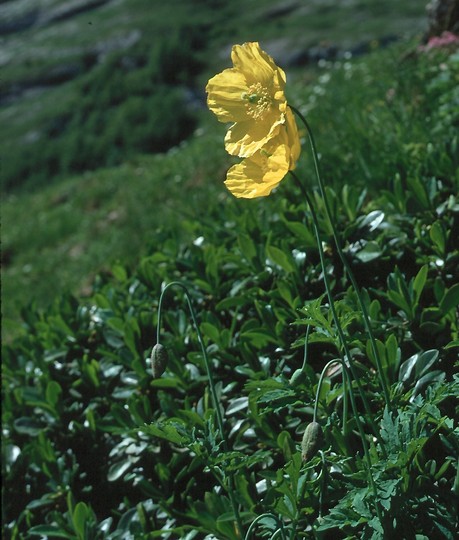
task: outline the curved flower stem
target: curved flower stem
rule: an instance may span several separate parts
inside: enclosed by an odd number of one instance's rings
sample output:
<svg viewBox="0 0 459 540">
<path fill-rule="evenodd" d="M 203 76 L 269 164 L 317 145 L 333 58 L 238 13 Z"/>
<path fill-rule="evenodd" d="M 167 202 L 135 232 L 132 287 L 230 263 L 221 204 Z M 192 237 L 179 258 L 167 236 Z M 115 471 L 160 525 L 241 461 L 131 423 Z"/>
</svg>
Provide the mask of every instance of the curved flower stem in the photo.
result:
<svg viewBox="0 0 459 540">
<path fill-rule="evenodd" d="M 342 250 L 339 238 L 330 209 L 325 189 L 320 173 L 316 147 L 312 131 L 306 119 L 299 110 L 290 105 L 291 110 L 299 117 L 307 130 L 313 156 L 315 171 L 321 195 L 324 202 L 325 208 L 331 227 L 338 254 L 342 262 L 352 284 L 360 305 L 364 322 L 370 341 L 372 350 L 376 363 L 381 386 L 385 399 L 386 405 L 390 410 L 390 395 L 378 350 L 367 310 L 353 272 Z"/>
<path fill-rule="evenodd" d="M 290 171 L 303 193 L 309 206 L 313 220 L 314 230 L 319 251 L 325 286 L 333 319 L 348 362 L 352 376 L 358 387 L 360 395 L 367 411 L 368 416 L 374 432 L 380 442 L 381 447 L 385 455 L 385 449 L 382 441 L 374 423 L 373 417 L 358 377 L 357 377 L 353 367 L 353 362 L 341 324 L 336 311 L 325 265 L 325 259 L 319 232 L 317 216 L 311 200 L 306 190 L 296 175 Z M 372 467 L 371 457 L 369 451 L 368 446 L 352 390 L 352 385 L 350 385 L 350 394 L 351 402 L 357 426 L 362 442 L 363 449 L 367 467 L 369 482 L 375 498 L 375 505 L 377 514 L 381 524 L 383 526 L 382 516 L 375 482 L 371 471 Z M 346 370 L 347 369 L 346 362 L 342 364 L 347 376 L 350 378 Z"/>
<path fill-rule="evenodd" d="M 284 532 L 284 527 L 282 522 L 279 517 L 274 514 L 270 513 L 265 513 L 256 517 L 253 521 L 249 527 L 245 536 L 244 540 L 250 540 L 252 533 L 255 529 L 258 522 L 262 519 L 266 517 L 270 517 L 275 521 L 278 528 L 275 532 L 271 538 L 273 539 L 280 533 L 282 540 L 286 540 Z"/>
<path fill-rule="evenodd" d="M 307 328 L 305 338 L 304 354 L 303 359 L 303 363 L 301 369 L 304 373 L 308 360 L 308 350 L 309 338 L 311 327 L 311 325 L 308 325 Z"/>
<path fill-rule="evenodd" d="M 209 382 L 213 403 L 215 410 L 219 429 L 224 451 L 228 452 L 228 444 L 225 435 L 223 425 L 223 420 L 212 374 L 209 360 L 202 336 L 196 317 L 192 301 L 187 289 L 182 283 L 174 281 L 167 284 L 161 292 L 158 309 L 157 334 L 157 343 L 160 344 L 160 333 L 161 325 L 162 305 L 164 296 L 167 290 L 172 287 L 178 287 L 183 290 L 188 304 L 191 316 L 197 335 L 198 340 L 202 351 L 207 375 Z M 243 528 L 237 504 L 234 495 L 234 481 L 233 472 L 228 472 L 228 493 L 235 517 L 237 528 L 237 534 L 241 539 L 243 532 Z"/>
<path fill-rule="evenodd" d="M 340 359 L 334 359 L 329 361 L 323 368 L 320 376 L 316 393 L 316 397 L 314 406 L 313 417 L 313 422 L 317 422 L 317 414 L 319 397 L 321 388 L 325 373 L 329 366 L 335 363 L 340 363 L 342 367 L 343 371 L 343 435 L 347 434 L 348 403 L 347 400 L 347 386 L 351 395 L 353 391 L 350 378 L 347 368 L 343 359 Z M 353 407 L 354 415 L 358 413 Z M 355 400 L 353 404 L 355 406 Z M 353 394 L 351 399 L 354 397 Z"/>
<path fill-rule="evenodd" d="M 380 439 L 378 430 L 374 422 L 373 415 L 367 399 L 360 382 L 359 378 L 354 370 L 353 361 L 339 318 L 336 311 L 334 300 L 332 295 L 325 263 L 325 258 L 320 237 L 317 216 L 312 202 L 306 190 L 301 182 L 291 170 L 290 173 L 299 186 L 309 206 L 313 220 L 314 230 L 324 277 L 324 282 L 330 308 L 335 325 L 347 359 L 352 376 L 356 383 L 370 422 L 375 436 Z M 383 443 L 380 440 L 382 448 Z"/>
</svg>

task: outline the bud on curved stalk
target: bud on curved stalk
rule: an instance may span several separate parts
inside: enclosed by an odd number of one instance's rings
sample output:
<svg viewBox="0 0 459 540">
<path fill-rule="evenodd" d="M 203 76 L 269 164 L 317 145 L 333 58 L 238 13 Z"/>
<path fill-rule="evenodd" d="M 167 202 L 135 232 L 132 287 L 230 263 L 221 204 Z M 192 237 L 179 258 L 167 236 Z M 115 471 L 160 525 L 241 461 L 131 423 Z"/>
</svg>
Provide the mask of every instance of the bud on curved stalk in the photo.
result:
<svg viewBox="0 0 459 540">
<path fill-rule="evenodd" d="M 168 361 L 168 355 L 167 351 L 164 346 L 159 343 L 153 347 L 150 359 L 151 359 L 153 378 L 159 378 L 164 372 L 166 368 Z"/>
<path fill-rule="evenodd" d="M 323 432 L 321 426 L 317 422 L 313 421 L 306 428 L 303 437 L 301 446 L 302 452 L 302 457 L 303 461 L 307 461 L 311 459 L 317 452 L 322 446 L 324 441 Z"/>
<path fill-rule="evenodd" d="M 306 383 L 307 377 L 306 379 L 306 375 L 303 370 L 304 369 L 297 369 L 293 374 L 290 379 L 289 384 L 294 387 L 298 386 L 298 385 Z"/>
</svg>

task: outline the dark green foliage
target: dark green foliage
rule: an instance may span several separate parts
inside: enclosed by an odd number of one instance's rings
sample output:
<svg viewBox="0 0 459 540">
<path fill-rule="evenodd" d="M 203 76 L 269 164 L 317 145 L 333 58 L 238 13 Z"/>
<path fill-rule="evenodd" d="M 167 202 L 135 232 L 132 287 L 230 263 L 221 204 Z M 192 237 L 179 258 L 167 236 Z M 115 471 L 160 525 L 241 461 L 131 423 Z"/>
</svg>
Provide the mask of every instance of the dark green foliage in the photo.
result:
<svg viewBox="0 0 459 540">
<path fill-rule="evenodd" d="M 442 167 L 438 176 L 428 158 L 418 167 L 397 138 L 398 157 L 382 153 L 383 169 L 390 171 L 389 157 L 403 162 L 369 198 L 359 185 L 344 180 L 328 191 L 346 253 L 361 285 L 392 400 L 386 409 L 375 369 L 375 358 L 363 328 L 358 304 L 332 244 L 329 223 L 321 217 L 320 230 L 340 320 L 351 347 L 358 378 L 378 425 L 377 441 L 359 397 L 357 402 L 372 456 L 377 498 L 370 487 L 355 419 L 351 415 L 344 426 L 341 370 L 328 369 L 318 397 L 318 416 L 325 436 L 320 450 L 305 463 L 301 458 L 301 438 L 312 417 L 318 376 L 326 362 L 338 356 L 336 329 L 324 298 L 323 276 L 313 238 L 311 216 L 295 185 L 286 179 L 274 195 L 257 203 L 217 197 L 197 219 L 179 223 L 195 241 L 183 244 L 168 230 L 158 231 L 151 251 L 132 272 L 120 265 L 95 280 L 93 293 L 84 301 L 62 296 L 47 311 L 24 310 L 24 332 L 3 349 L 3 437 L 4 537 L 125 538 L 237 538 L 228 491 L 230 474 L 244 527 L 265 512 L 278 516 L 290 538 L 454 538 L 457 532 L 459 442 L 454 420 L 457 415 L 457 349 L 459 344 L 457 268 L 458 189 L 454 155 L 443 137 L 452 132 L 452 116 L 441 118 L 432 107 L 432 125 L 438 124 L 440 134 L 430 144 Z M 223 412 L 227 449 L 218 430 L 201 351 L 182 291 L 166 296 L 162 312 L 161 341 L 170 354 L 162 377 L 153 379 L 149 359 L 156 337 L 159 293 L 164 285 L 175 279 L 186 285 L 195 306 Z M 303 364 L 306 327 L 312 328 L 302 378 L 291 377 Z M 265 518 L 256 533 L 274 535 L 276 521 Z M 318 215 L 323 216 L 323 203 L 311 187 Z M 358 130 L 352 130 L 355 147 L 359 148 Z M 380 504 L 382 522 L 378 521 L 374 505 Z M 328 149 L 332 160 L 338 147 Z"/>
</svg>

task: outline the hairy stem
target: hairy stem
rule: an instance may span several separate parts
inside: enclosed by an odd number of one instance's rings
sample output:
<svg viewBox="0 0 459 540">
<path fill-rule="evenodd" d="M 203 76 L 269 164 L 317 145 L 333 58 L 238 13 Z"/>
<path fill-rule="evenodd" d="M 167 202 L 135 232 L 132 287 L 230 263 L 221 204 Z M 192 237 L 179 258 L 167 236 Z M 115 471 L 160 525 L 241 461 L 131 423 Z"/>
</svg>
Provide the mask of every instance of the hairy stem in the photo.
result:
<svg viewBox="0 0 459 540">
<path fill-rule="evenodd" d="M 199 326 L 197 322 L 195 311 L 190 296 L 186 287 L 181 282 L 171 282 L 165 286 L 161 293 L 159 302 L 157 328 L 157 343 L 160 343 L 160 338 L 161 320 L 163 299 L 166 292 L 171 287 L 180 287 L 184 292 L 190 312 L 193 323 L 196 330 L 198 340 L 202 351 L 207 375 L 209 382 L 212 398 L 224 451 L 228 452 L 228 445 L 223 426 L 223 420 L 212 374 L 210 366 L 210 362 L 207 353 Z M 238 537 L 242 538 L 243 528 L 237 504 L 234 495 L 235 490 L 233 472 L 228 472 L 228 488 L 227 490 L 234 513 L 236 521 Z"/>
<path fill-rule="evenodd" d="M 390 395 L 376 343 L 369 316 L 358 285 L 350 265 L 346 258 L 341 246 L 341 244 L 330 209 L 327 196 L 320 172 L 316 147 L 312 131 L 306 119 L 299 110 L 290 105 L 291 110 L 299 117 L 307 130 L 314 162 L 314 166 L 319 188 L 324 204 L 327 216 L 331 226 L 333 236 L 338 254 L 348 275 L 358 299 L 362 314 L 364 323 L 370 342 L 373 354 L 375 359 L 381 386 L 384 396 L 386 405 L 390 410 Z"/>
<path fill-rule="evenodd" d="M 352 357 L 338 316 L 336 310 L 326 270 L 324 254 L 319 232 L 317 216 L 311 200 L 306 190 L 296 175 L 290 172 L 300 187 L 306 199 L 310 209 L 313 220 L 314 230 L 319 251 L 325 286 L 330 308 L 335 325 L 347 359 L 352 376 L 358 386 L 359 392 L 368 414 L 371 425 L 376 436 L 379 437 L 368 402 L 359 380 L 354 370 Z M 355 419 L 362 442 L 369 480 L 375 499 L 375 506 L 381 525 L 383 524 L 381 511 L 378 498 L 376 485 L 371 471 L 372 464 L 367 442 L 355 401 L 351 386 L 350 397 Z M 380 441 L 382 450 L 385 451 L 382 441 Z M 342 366 L 346 369 L 346 365 L 344 361 Z"/>
<path fill-rule="evenodd" d="M 376 437 L 379 437 L 379 433 L 374 421 L 372 412 L 364 391 L 361 385 L 360 380 L 355 371 L 351 354 L 339 318 L 337 314 L 326 268 L 325 257 L 319 232 L 317 216 L 312 202 L 306 190 L 301 182 L 291 170 L 290 173 L 297 183 L 306 199 L 309 206 L 313 222 L 313 226 L 324 278 L 324 283 L 330 308 L 340 341 L 342 345 L 353 379 L 356 383 L 372 428 Z"/>
</svg>

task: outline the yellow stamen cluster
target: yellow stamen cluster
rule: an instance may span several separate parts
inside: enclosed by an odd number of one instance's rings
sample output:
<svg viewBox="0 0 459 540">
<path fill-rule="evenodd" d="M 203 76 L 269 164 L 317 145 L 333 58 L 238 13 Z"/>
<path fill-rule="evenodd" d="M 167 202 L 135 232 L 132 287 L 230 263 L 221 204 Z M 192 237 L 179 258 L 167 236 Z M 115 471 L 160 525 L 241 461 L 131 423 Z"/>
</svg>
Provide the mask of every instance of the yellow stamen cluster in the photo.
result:
<svg viewBox="0 0 459 540">
<path fill-rule="evenodd" d="M 241 97 L 247 102 L 246 105 L 247 114 L 252 118 L 256 120 L 262 120 L 270 109 L 272 101 L 269 93 L 265 87 L 260 83 L 255 83 L 248 88 L 249 92 L 244 92 Z"/>
</svg>

